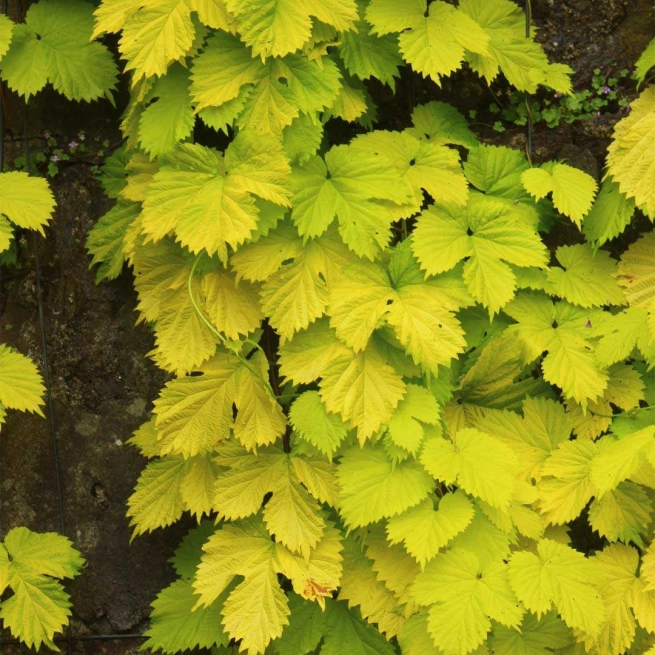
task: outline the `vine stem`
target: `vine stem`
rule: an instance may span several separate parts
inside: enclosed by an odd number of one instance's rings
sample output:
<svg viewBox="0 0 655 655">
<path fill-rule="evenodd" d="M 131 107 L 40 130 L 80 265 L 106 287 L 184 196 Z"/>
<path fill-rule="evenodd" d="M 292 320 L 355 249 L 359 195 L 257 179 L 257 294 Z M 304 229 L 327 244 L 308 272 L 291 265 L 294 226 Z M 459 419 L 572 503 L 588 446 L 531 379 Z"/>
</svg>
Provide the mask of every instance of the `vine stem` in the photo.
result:
<svg viewBox="0 0 655 655">
<path fill-rule="evenodd" d="M 624 415 L 631 414 L 638 414 L 639 412 L 651 409 L 655 409 L 655 405 L 648 405 L 646 406 L 637 408 L 630 410 L 623 411 L 616 414 L 607 414 L 593 411 L 590 408 L 589 413 L 597 417 L 613 419 L 617 418 Z"/>
<path fill-rule="evenodd" d="M 271 398 L 277 401 L 278 397 L 273 390 L 269 381 L 265 380 L 258 370 L 245 358 L 231 346 L 229 340 L 219 331 L 215 327 L 206 316 L 197 302 L 193 292 L 193 278 L 198 265 L 204 253 L 200 253 L 196 258 L 190 270 L 187 280 L 187 287 L 190 299 L 195 311 L 208 328 L 219 340 L 226 349 L 233 353 L 239 362 L 243 365 L 263 384 L 264 388 Z M 259 344 L 250 339 L 246 339 L 239 343 L 251 345 L 255 349 L 260 351 L 266 358 L 266 354 Z"/>
</svg>

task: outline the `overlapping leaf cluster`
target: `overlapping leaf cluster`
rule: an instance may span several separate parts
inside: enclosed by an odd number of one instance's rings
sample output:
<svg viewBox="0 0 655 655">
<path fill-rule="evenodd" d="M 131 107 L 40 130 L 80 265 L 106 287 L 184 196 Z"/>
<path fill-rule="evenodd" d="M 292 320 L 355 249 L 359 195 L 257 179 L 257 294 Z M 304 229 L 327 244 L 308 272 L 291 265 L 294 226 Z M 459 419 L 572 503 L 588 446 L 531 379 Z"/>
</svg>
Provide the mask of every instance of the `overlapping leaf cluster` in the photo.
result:
<svg viewBox="0 0 655 655">
<path fill-rule="evenodd" d="M 112 54 L 106 46 L 97 42 L 90 42 L 93 28 L 93 4 L 80 0 L 41 0 L 30 6 L 25 15 L 25 21 L 16 24 L 4 14 L 0 15 L 0 73 L 9 88 L 28 99 L 49 84 L 58 92 L 72 100 L 89 101 L 104 97 L 111 98 L 111 92 L 115 89 L 118 70 Z"/>
<path fill-rule="evenodd" d="M 610 155 L 611 173 L 598 195 L 595 179 L 561 161 L 532 167 L 520 151 L 480 144 L 456 109 L 438 101 L 417 106 L 402 131 L 373 130 L 377 110 L 364 82 L 373 77 L 393 87 L 403 65 L 437 82 L 466 64 L 489 82 L 501 73 L 518 89 L 533 93 L 542 84 L 566 94 L 570 89 L 568 68 L 548 62 L 540 47 L 525 35 L 524 15 L 511 0 L 412 1 L 380 0 L 104 0 L 96 10 L 95 35 L 116 31 L 132 91 L 122 125 L 128 144 L 107 163 L 103 184 L 117 204 L 98 223 L 87 242 L 100 279 L 117 277 L 127 261 L 134 273 L 140 319 L 154 326 L 154 360 L 173 375 L 156 401 L 152 418 L 131 440 L 149 460 L 128 505 L 135 535 L 169 525 L 188 512 L 201 521 L 172 560 L 179 577 L 155 600 L 148 646 L 168 652 L 215 645 L 220 653 L 349 654 L 613 653 L 652 647 L 655 628 L 655 576 L 651 570 L 652 506 L 655 483 L 655 431 L 652 412 L 655 357 L 655 235 L 644 233 L 617 260 L 599 246 L 621 233 L 633 217 L 633 201 L 653 219 L 653 188 L 620 172 L 644 145 L 642 107 L 637 103 Z M 581 516 L 602 538 L 603 548 L 579 553 L 566 526 Z M 542 235 L 571 220 L 582 236 L 550 251 Z M 334 145 L 327 135 L 336 118 L 356 124 L 351 141 Z"/>
</svg>

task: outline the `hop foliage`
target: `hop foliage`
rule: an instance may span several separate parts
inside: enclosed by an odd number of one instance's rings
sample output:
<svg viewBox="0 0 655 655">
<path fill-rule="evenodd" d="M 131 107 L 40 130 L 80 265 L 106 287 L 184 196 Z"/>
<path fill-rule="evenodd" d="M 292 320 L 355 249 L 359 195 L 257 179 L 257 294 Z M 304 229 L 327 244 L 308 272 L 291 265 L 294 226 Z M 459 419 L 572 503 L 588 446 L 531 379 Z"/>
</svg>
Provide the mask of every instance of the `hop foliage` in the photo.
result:
<svg viewBox="0 0 655 655">
<path fill-rule="evenodd" d="M 117 277 L 126 263 L 134 273 L 139 316 L 155 330 L 154 361 L 172 375 L 156 402 L 153 417 L 131 440 L 149 461 L 128 504 L 135 536 L 172 524 L 189 511 L 199 522 L 172 559 L 178 578 L 155 599 L 147 646 L 168 653 L 199 647 L 278 655 L 532 653 L 620 654 L 632 647 L 653 646 L 655 628 L 652 563 L 652 509 L 655 457 L 651 383 L 655 365 L 654 240 L 648 231 L 616 258 L 599 247 L 624 232 L 637 208 L 652 217 L 652 87 L 617 127 L 604 184 L 560 161 L 533 166 L 517 150 L 480 144 L 462 115 L 444 102 L 416 106 L 405 130 L 373 130 L 377 110 L 364 82 L 374 77 L 393 88 L 402 65 L 438 83 L 465 64 L 489 82 L 502 73 L 515 88 L 532 94 L 540 85 L 568 93 L 570 69 L 549 62 L 538 43 L 525 36 L 524 15 L 510 0 L 412 1 L 370 0 L 204 0 L 153 2 L 105 0 L 95 9 L 94 37 L 116 32 L 132 95 L 121 122 L 127 145 L 106 165 L 105 187 L 117 205 L 97 223 L 87 243 L 100 280 Z M 595 553 L 580 553 L 567 530 L 572 520 L 598 532 L 604 543 Z M 551 251 L 543 236 L 556 220 L 581 234 Z M 334 118 L 356 124 L 347 143 L 329 141 Z"/>
<path fill-rule="evenodd" d="M 113 58 L 107 47 L 97 42 L 90 42 L 93 26 L 93 4 L 78 0 L 42 0 L 28 8 L 24 23 L 14 25 L 3 15 L 4 28 L 0 29 L 0 68 L 3 78 L 11 89 L 28 99 L 49 84 L 57 91 L 69 99 L 83 101 L 91 101 L 110 94 L 115 87 L 118 70 Z"/>
<path fill-rule="evenodd" d="M 63 631 L 71 615 L 71 601 L 60 580 L 77 577 L 84 564 L 84 560 L 68 539 L 55 533 L 34 533 L 23 527 L 18 527 L 9 531 L 0 547 L 0 597 L 9 592 L 6 598 L 0 604 L 0 621 L 17 638 L 38 650 L 42 644 L 55 651 L 60 651 L 53 641 L 54 634 Z"/>
</svg>

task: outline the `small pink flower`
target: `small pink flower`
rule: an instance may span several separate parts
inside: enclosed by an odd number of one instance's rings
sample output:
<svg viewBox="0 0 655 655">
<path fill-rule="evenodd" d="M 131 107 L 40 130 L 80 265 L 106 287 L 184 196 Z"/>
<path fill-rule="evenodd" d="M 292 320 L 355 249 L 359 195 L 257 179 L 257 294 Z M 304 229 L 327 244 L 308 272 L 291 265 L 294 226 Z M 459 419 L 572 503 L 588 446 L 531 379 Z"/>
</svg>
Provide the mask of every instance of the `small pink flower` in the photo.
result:
<svg viewBox="0 0 655 655">
<path fill-rule="evenodd" d="M 73 140 L 68 144 L 69 149 L 73 150 L 77 148 L 79 145 L 79 143 L 77 141 Z"/>
<path fill-rule="evenodd" d="M 56 163 L 60 161 L 61 161 L 60 157 L 56 155 L 52 155 L 50 159 L 51 162 Z"/>
</svg>

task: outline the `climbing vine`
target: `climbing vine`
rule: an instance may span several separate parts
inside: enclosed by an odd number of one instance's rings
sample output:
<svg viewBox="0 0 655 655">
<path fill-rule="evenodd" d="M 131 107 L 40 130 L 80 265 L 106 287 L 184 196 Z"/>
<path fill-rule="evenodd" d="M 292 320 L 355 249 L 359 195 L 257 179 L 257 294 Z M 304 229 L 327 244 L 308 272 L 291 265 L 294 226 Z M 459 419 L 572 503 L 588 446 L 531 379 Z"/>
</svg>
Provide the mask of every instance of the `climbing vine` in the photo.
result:
<svg viewBox="0 0 655 655">
<path fill-rule="evenodd" d="M 647 93 L 618 126 L 602 188 L 587 174 L 562 161 L 531 165 L 522 152 L 480 143 L 453 106 L 434 101 L 416 106 L 404 131 L 375 130 L 376 108 L 365 81 L 375 77 L 393 90 L 403 66 L 437 82 L 466 64 L 489 82 L 501 73 L 520 92 L 534 93 L 540 85 L 570 94 L 570 69 L 548 61 L 538 44 L 525 36 L 525 14 L 510 0 L 394 3 L 387 0 L 284 3 L 226 2 L 102 3 L 96 14 L 95 34 L 120 32 L 119 50 L 132 80 L 132 95 L 122 123 L 127 146 L 107 163 L 104 185 L 117 204 L 98 224 L 87 242 L 101 279 L 116 277 L 127 261 L 134 273 L 141 318 L 155 329 L 154 361 L 173 375 L 155 402 L 153 416 L 131 439 L 149 461 L 128 504 L 135 535 L 172 524 L 188 511 L 200 522 L 175 555 L 177 578 L 154 602 L 148 647 L 172 653 L 197 646 L 279 655 L 349 652 L 464 655 L 468 653 L 562 652 L 615 653 L 651 644 L 654 622 L 650 542 L 655 448 L 650 370 L 655 362 L 653 232 L 640 236 L 616 261 L 602 245 L 625 230 L 638 206 L 653 219 L 652 126 L 642 161 Z M 568 526 L 582 519 L 604 544 L 592 553 L 577 549 Z M 549 248 L 544 237 L 570 221 L 581 237 Z M 330 126 L 338 119 L 353 124 L 348 143 L 332 143 Z"/>
<path fill-rule="evenodd" d="M 48 83 L 69 97 L 88 101 L 112 91 L 116 69 L 100 39 L 114 32 L 131 95 L 121 123 L 126 144 L 108 159 L 101 178 L 106 192 L 117 203 L 96 225 L 87 241 L 98 281 L 118 277 L 127 263 L 134 275 L 140 319 L 154 328 L 152 359 L 171 376 L 132 442 L 148 460 L 127 508 L 135 537 L 192 515 L 198 522 L 172 558 L 178 578 L 155 598 L 147 647 L 169 653 L 207 646 L 221 653 L 428 655 L 655 652 L 655 576 L 652 515 L 655 484 L 655 234 L 649 227 L 626 247 L 605 245 L 623 234 L 637 212 L 655 220 L 655 87 L 648 85 L 616 128 L 602 183 L 564 161 L 533 162 L 521 151 L 482 143 L 454 106 L 433 100 L 412 107 L 399 131 L 378 129 L 371 79 L 394 90 L 401 75 L 418 74 L 438 84 L 465 65 L 489 83 L 502 75 L 519 92 L 533 94 L 541 87 L 571 95 L 570 68 L 550 61 L 526 29 L 523 9 L 510 0 L 409 0 L 164 0 L 103 0 L 97 8 L 71 0 L 42 0 L 31 8 L 25 25 L 11 26 L 1 70 L 10 87 L 27 97 Z M 70 45 L 83 53 L 69 80 L 51 60 L 40 73 L 20 69 L 20 53 L 59 60 Z M 642 84 L 654 62 L 652 44 L 636 65 Z M 58 21 L 65 10 L 77 19 L 69 37 Z M 592 550 L 575 537 L 579 529 L 599 536 Z"/>
</svg>

